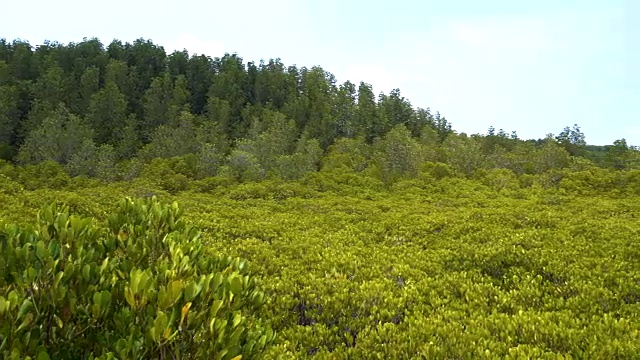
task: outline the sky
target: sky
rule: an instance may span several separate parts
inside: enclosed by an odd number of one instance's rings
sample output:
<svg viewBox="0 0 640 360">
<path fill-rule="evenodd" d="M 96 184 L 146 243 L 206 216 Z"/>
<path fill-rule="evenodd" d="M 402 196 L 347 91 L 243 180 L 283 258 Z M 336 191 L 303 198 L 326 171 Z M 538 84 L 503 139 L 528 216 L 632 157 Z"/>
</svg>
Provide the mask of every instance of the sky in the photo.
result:
<svg viewBox="0 0 640 360">
<path fill-rule="evenodd" d="M 398 88 L 414 107 L 428 108 L 445 116 L 457 132 L 485 134 L 490 126 L 507 132 L 516 131 L 520 138 L 535 139 L 559 133 L 567 126 L 579 125 L 589 144 L 606 145 L 624 137 L 630 145 L 640 145 L 640 0 L 450 0 L 446 1 L 424 0 L 365 1 L 361 0 L 316 0 L 170 1 L 114 1 L 97 3 L 73 0 L 10 1 L 2 5 L 4 14 L 0 23 L 0 38 L 28 40 L 34 46 L 48 40 L 67 43 L 95 37 L 107 45 L 114 39 L 129 43 L 139 38 L 149 39 L 169 52 L 180 50 L 217 57 L 235 52 L 247 62 L 280 58 L 285 65 L 319 66 L 333 74 L 339 82 L 370 83 L 377 94 Z"/>
</svg>

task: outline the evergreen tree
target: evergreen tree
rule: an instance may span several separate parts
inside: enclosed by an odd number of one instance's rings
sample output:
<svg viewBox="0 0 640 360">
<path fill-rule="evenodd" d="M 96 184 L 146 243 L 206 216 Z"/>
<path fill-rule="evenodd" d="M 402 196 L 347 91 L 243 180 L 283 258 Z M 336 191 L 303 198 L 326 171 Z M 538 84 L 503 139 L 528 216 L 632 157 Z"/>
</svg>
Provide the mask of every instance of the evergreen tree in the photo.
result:
<svg viewBox="0 0 640 360">
<path fill-rule="evenodd" d="M 127 103 L 124 96 L 114 81 L 108 81 L 104 88 L 95 93 L 91 98 L 90 104 L 87 117 L 88 122 L 95 131 L 95 139 L 98 144 L 109 144 L 114 145 L 117 141 L 117 135 L 118 129 L 122 129 L 126 124 L 127 115 L 126 110 Z"/>
</svg>

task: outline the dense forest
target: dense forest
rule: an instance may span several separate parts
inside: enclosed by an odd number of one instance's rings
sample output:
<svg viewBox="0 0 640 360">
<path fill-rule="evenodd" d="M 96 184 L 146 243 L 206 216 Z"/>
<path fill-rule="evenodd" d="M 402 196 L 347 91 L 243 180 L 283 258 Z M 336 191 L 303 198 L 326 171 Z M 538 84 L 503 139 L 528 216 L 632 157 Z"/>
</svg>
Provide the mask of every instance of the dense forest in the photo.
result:
<svg viewBox="0 0 640 360">
<path fill-rule="evenodd" d="M 279 59 L 247 63 L 235 53 L 213 58 L 184 51 L 167 54 L 162 47 L 144 39 L 103 45 L 97 38 L 64 45 L 50 42 L 35 47 L 22 40 L 0 42 L 0 356 L 9 359 L 300 359 L 570 359 L 574 358 L 637 359 L 640 352 L 640 228 L 640 150 L 622 138 L 607 146 L 591 146 L 577 124 L 565 126 L 541 139 L 520 139 L 516 133 L 490 127 L 484 135 L 460 132 L 438 111 L 414 107 L 397 89 L 375 95 L 370 84 L 338 83 L 333 75 L 320 67 L 285 66 Z"/>
<path fill-rule="evenodd" d="M 383 177 L 411 176 L 424 162 L 445 163 L 468 177 L 480 169 L 505 168 L 518 174 L 534 174 L 567 167 L 574 161 L 606 168 L 628 169 L 637 167 L 640 152 L 621 139 L 606 147 L 588 146 L 579 126 L 566 127 L 557 135 L 549 134 L 546 139 L 522 140 L 516 134 L 490 128 L 482 135 L 454 131 L 450 122 L 438 112 L 414 107 L 397 89 L 376 95 L 369 84 L 337 83 L 333 75 L 320 67 L 285 66 L 279 59 L 246 63 L 236 54 L 213 58 L 203 55 L 190 55 L 186 50 L 169 54 L 160 46 L 141 39 L 128 43 L 113 41 L 106 47 L 96 38 L 77 43 L 63 44 L 49 42 L 35 47 L 24 41 L 0 41 L 0 157 L 21 165 L 34 165 L 49 161 L 57 162 L 72 176 L 84 175 L 105 180 L 128 180 L 138 175 L 155 159 L 180 158 L 192 168 L 191 177 L 199 178 L 220 175 L 252 180 L 274 176 L 290 179 L 318 169 L 321 163 L 335 161 L 337 153 L 363 158 L 356 168 L 375 166 Z"/>
</svg>

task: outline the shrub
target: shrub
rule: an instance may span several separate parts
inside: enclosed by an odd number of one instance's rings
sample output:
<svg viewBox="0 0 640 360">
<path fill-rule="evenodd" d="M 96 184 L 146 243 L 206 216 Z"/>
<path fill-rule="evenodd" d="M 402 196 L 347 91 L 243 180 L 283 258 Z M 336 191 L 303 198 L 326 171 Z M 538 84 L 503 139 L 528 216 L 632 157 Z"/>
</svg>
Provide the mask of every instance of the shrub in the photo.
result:
<svg viewBox="0 0 640 360">
<path fill-rule="evenodd" d="M 247 270 L 245 261 L 205 252 L 198 231 L 181 220 L 182 211 L 175 202 L 171 205 L 161 204 L 154 197 L 135 201 L 127 198 L 119 202 L 116 210 L 109 218 L 106 226 L 100 226 L 94 219 L 70 215 L 68 207 L 51 205 L 40 210 L 35 226 L 24 228 L 7 224 L 0 231 L 0 356 L 13 359 L 28 357 L 40 359 L 59 358 L 77 359 L 86 358 L 112 359 L 169 358 L 248 359 L 257 357 L 274 338 L 273 331 L 264 328 L 257 312 L 264 302 L 264 296 Z"/>
</svg>

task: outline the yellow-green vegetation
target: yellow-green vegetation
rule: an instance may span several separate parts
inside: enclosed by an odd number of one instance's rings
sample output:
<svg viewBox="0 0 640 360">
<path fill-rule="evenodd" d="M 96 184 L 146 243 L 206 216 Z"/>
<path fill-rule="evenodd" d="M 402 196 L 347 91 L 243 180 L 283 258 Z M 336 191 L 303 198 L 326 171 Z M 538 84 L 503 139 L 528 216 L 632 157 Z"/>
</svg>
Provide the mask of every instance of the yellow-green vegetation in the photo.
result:
<svg viewBox="0 0 640 360">
<path fill-rule="evenodd" d="M 31 227 L 8 225 L 0 229 L 0 353 L 5 359 L 75 359 L 210 358 L 217 359 L 248 358 L 261 353 L 273 339 L 273 331 L 263 329 L 253 314 L 264 302 L 264 294 L 255 289 L 255 280 L 246 273 L 246 261 L 213 254 L 204 247 L 198 231 L 181 220 L 181 211 L 176 203 L 163 206 L 153 197 L 136 201 L 125 199 L 117 202 L 105 225 L 100 227 L 93 219 L 70 214 L 68 207 L 46 206 L 39 212 L 37 224 Z"/>
<path fill-rule="evenodd" d="M 72 213 L 93 217 L 106 231 L 102 238 L 116 243 L 118 228 L 135 228 L 137 216 L 125 215 L 127 206 L 142 206 L 122 200 L 125 196 L 142 197 L 156 196 L 162 203 L 178 202 L 185 223 L 199 230 L 204 248 L 184 266 L 201 269 L 179 276 L 179 266 L 170 261 L 149 269 L 156 290 L 174 279 L 185 279 L 185 284 L 222 272 L 226 279 L 242 262 L 224 262 L 236 258 L 247 260 L 242 275 L 257 279 L 256 287 L 240 291 L 241 301 L 251 302 L 256 293 L 264 292 L 264 305 L 259 309 L 246 305 L 240 309 L 247 332 L 228 347 L 227 359 L 240 353 L 245 358 L 390 359 L 427 358 L 447 359 L 506 358 L 634 359 L 640 357 L 640 194 L 635 172 L 559 172 L 519 177 L 496 169 L 469 179 L 447 176 L 446 165 L 427 166 L 415 179 L 386 184 L 375 177 L 342 171 L 312 173 L 293 183 L 276 180 L 238 184 L 212 178 L 188 184 L 191 189 L 171 194 L 145 180 L 104 185 L 80 179 L 70 179 L 62 189 L 22 190 L 17 183 L 0 192 L 2 222 L 24 225 L 32 223 L 40 208 L 54 201 L 69 204 Z M 92 259 L 76 255 L 74 261 L 92 264 L 89 279 L 73 278 L 78 304 L 87 307 L 71 326 L 90 326 L 94 320 L 108 325 L 104 313 L 113 314 L 112 333 L 95 331 L 91 345 L 98 355 L 110 350 L 116 358 L 134 358 L 141 353 L 118 353 L 124 344 L 117 337 L 131 335 L 157 354 L 163 347 L 189 353 L 197 340 L 180 335 L 152 342 L 158 317 L 159 303 L 147 303 L 136 328 L 117 325 L 131 305 L 113 288 L 126 289 L 133 276 L 132 265 L 122 265 L 122 275 L 115 275 L 116 259 L 111 254 L 104 271 L 99 255 L 109 252 L 107 245 L 96 245 Z M 57 226 L 61 215 L 45 215 L 39 222 L 51 223 L 49 236 L 35 228 L 11 237 L 12 226 L 4 228 L 3 258 L 7 244 L 23 244 L 18 284 L 10 285 L 5 274 L 0 295 L 13 305 L 3 307 L 1 342 L 24 347 L 25 326 L 32 334 L 30 346 L 38 350 L 53 340 L 42 340 L 44 332 L 56 333 L 60 342 L 71 340 L 66 320 L 58 331 L 54 322 L 29 323 L 16 332 L 27 313 L 36 319 L 39 313 L 20 311 L 24 300 L 40 306 L 28 291 L 34 274 L 55 281 L 57 275 L 46 267 L 35 268 L 42 250 L 38 242 L 64 238 Z M 202 291 L 189 312 L 203 312 L 187 331 L 219 339 L 209 332 L 210 311 L 221 291 Z M 164 312 L 172 334 L 179 328 L 180 312 L 187 300 L 186 292 Z M 271 328 L 277 334 L 262 352 L 242 352 L 249 342 L 269 333 Z M 187 256 L 193 230 L 178 230 L 174 236 Z M 219 356 L 221 347 L 205 343 L 208 358 Z M 94 301 L 95 294 L 111 291 L 111 302 Z M 133 256 L 150 256 L 145 246 L 134 247 Z M 49 307 L 46 314 L 60 316 L 56 307 Z M 232 316 L 233 310 L 228 309 L 219 317 Z M 124 260 L 130 248 L 121 247 Z M 2 344 L 5 355 L 13 349 Z M 71 285 L 64 274 L 61 283 Z"/>
</svg>

